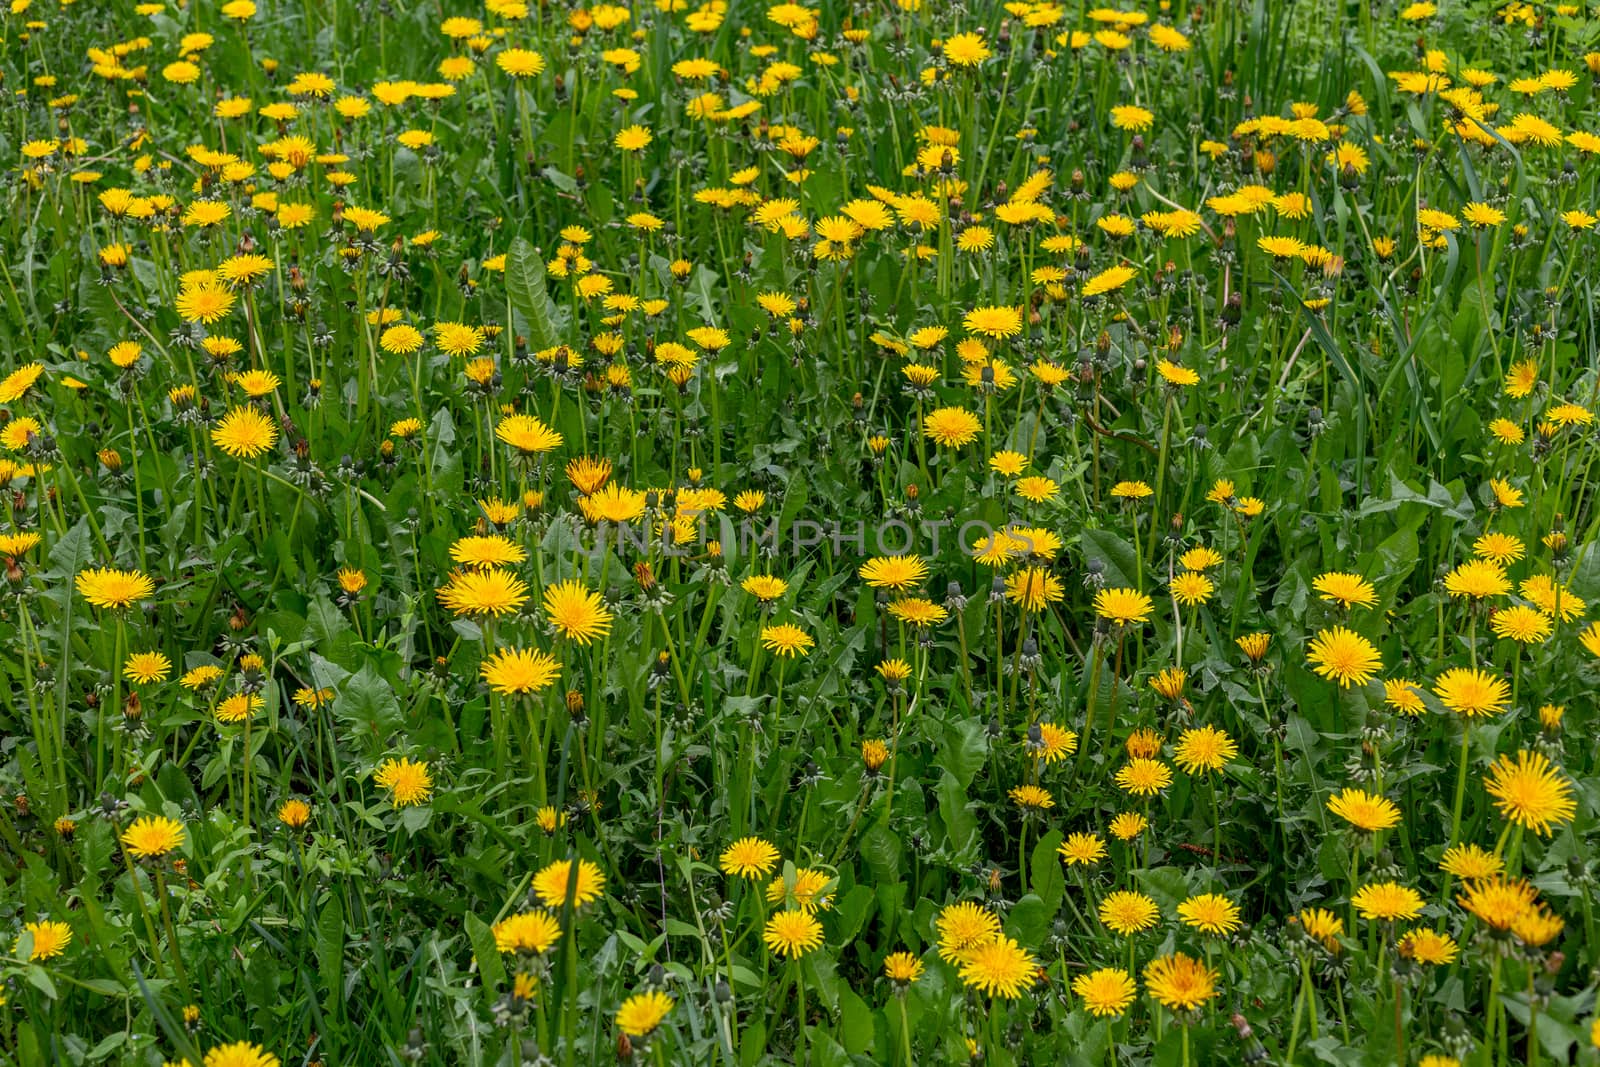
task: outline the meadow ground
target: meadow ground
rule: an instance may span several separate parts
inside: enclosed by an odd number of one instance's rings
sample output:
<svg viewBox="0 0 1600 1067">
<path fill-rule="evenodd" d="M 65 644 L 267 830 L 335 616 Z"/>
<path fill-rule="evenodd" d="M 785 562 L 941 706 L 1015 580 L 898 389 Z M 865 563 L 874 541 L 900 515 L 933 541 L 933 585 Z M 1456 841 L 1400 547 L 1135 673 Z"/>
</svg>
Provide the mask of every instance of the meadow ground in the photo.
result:
<svg viewBox="0 0 1600 1067">
<path fill-rule="evenodd" d="M 209 1067 L 387 1064 L 1318 1064 L 1439 1067 L 1600 1063 L 1595 923 L 1600 562 L 1597 492 L 1600 8 L 1545 2 L 1280 0 L 787 3 L 263 0 L 101 3 L 11 0 L 0 31 L 5 218 L 0 219 L 0 1062 Z"/>
</svg>

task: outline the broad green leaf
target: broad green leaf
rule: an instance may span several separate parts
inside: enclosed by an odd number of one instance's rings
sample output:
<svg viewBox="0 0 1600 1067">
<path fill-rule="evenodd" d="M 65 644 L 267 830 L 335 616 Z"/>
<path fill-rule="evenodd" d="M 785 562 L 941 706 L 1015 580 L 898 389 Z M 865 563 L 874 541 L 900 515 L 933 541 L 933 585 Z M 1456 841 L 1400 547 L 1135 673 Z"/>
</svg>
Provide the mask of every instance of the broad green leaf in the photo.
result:
<svg viewBox="0 0 1600 1067">
<path fill-rule="evenodd" d="M 877 822 L 862 838 L 861 853 L 871 872 L 874 880 L 882 882 L 897 882 L 899 878 L 901 858 L 903 847 L 899 837 L 882 822 Z"/>
<path fill-rule="evenodd" d="M 316 952 L 319 978 L 324 989 L 323 1010 L 332 1015 L 337 1014 L 342 1000 L 342 984 L 345 930 L 341 894 L 331 892 L 318 917 Z"/>
<path fill-rule="evenodd" d="M 464 924 L 483 983 L 486 999 L 491 999 L 498 995 L 505 981 L 506 973 L 491 927 L 470 911 L 465 917 Z"/>
<path fill-rule="evenodd" d="M 369 752 L 377 751 L 391 733 L 399 729 L 401 722 L 401 710 L 390 685 L 369 662 L 345 683 L 334 701 L 333 712 L 351 732 L 355 741 Z"/>
<path fill-rule="evenodd" d="M 940 780 L 937 788 L 939 811 L 948 836 L 947 847 L 958 860 L 965 861 L 976 853 L 978 830 L 977 820 L 970 809 L 967 794 L 960 782 L 953 775 L 945 774 Z"/>
<path fill-rule="evenodd" d="M 508 297 L 513 308 L 522 318 L 529 347 L 535 352 L 560 345 L 560 319 L 546 287 L 544 263 L 527 239 L 519 237 L 512 241 L 506 257 L 505 280 Z"/>
<path fill-rule="evenodd" d="M 944 742 L 939 754 L 938 765 L 950 774 L 963 790 L 969 785 L 987 757 L 988 745 L 984 724 L 974 717 L 951 722 L 945 729 Z"/>
<path fill-rule="evenodd" d="M 1054 914 L 1060 904 L 1065 886 L 1065 878 L 1061 860 L 1056 851 L 1064 838 L 1059 830 L 1051 830 L 1034 845 L 1030 862 L 1030 885 L 1033 892 L 1041 898 L 1050 914 Z"/>
<path fill-rule="evenodd" d="M 874 1028 L 872 1009 L 847 986 L 841 985 L 839 992 L 840 1025 L 839 1034 L 845 1049 L 851 1056 L 865 1052 L 872 1043 Z"/>
</svg>

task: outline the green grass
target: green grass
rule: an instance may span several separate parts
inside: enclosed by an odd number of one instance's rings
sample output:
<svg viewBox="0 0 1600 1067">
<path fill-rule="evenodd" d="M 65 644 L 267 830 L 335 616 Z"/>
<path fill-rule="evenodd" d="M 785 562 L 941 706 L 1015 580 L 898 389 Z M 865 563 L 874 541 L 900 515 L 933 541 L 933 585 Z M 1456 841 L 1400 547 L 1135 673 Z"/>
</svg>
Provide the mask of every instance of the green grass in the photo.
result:
<svg viewBox="0 0 1600 1067">
<path fill-rule="evenodd" d="M 0 356 L 0 648 L 0 1062 L 258 1067 L 298 1064 L 931 1063 L 1484 1065 L 1600 1062 L 1593 911 L 1600 518 L 1592 483 L 1600 353 L 1594 309 L 1600 43 L 1593 10 L 1555 5 L 1267 3 L 1103 9 L 987 4 L 543 8 L 324 4 L 53 6 L 34 0 L 0 27 L 3 82 Z M 151 579 L 116 596 L 100 567 Z M 1155 913 L 1128 934 L 1118 904 Z"/>
</svg>

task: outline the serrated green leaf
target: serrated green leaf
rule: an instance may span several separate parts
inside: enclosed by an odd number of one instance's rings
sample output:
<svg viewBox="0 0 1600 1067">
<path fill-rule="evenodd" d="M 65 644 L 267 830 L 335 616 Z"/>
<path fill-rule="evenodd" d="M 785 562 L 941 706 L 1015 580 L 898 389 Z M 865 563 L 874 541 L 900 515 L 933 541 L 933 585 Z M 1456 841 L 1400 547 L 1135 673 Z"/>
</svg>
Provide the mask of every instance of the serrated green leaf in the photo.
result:
<svg viewBox="0 0 1600 1067">
<path fill-rule="evenodd" d="M 537 252 L 526 239 L 519 237 L 513 240 L 507 253 L 505 275 L 507 294 L 513 309 L 521 316 L 529 347 L 536 352 L 560 345 L 560 320 L 545 283 L 545 267 Z"/>
</svg>

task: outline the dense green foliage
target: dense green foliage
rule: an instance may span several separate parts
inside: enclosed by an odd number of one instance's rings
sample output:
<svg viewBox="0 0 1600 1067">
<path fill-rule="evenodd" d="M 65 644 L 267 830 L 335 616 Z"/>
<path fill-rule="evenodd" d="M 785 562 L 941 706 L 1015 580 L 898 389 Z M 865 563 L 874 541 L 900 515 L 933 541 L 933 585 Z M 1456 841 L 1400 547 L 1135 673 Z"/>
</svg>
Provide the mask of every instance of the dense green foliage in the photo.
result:
<svg viewBox="0 0 1600 1067">
<path fill-rule="evenodd" d="M 1596 1062 L 1595 822 L 1600 513 L 1592 486 L 1600 365 L 1595 296 L 1600 12 L 1542 3 L 1140 3 L 633 4 L 11 3 L 0 36 L 6 215 L 1 223 L 0 582 L 0 1060 L 21 1064 L 280 1065 L 603 1063 L 1479 1064 Z"/>
</svg>

